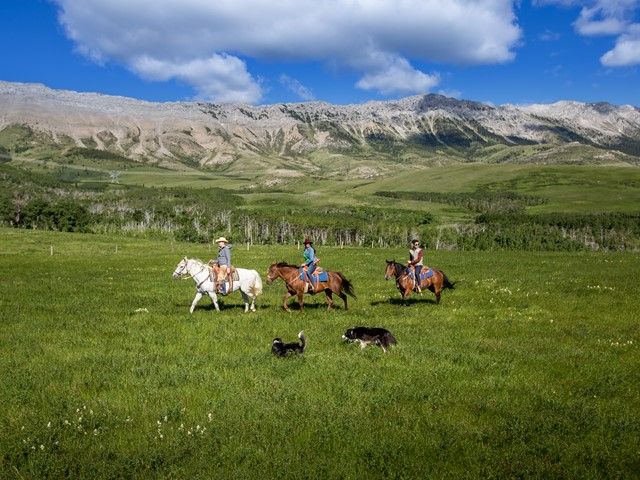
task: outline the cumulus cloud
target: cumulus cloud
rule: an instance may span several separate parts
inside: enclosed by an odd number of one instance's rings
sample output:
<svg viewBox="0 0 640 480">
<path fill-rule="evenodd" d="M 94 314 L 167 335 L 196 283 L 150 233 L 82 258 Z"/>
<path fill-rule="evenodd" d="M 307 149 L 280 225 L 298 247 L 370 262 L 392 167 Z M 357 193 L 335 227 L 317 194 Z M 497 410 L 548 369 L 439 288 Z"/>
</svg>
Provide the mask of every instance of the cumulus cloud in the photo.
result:
<svg viewBox="0 0 640 480">
<path fill-rule="evenodd" d="M 144 78 L 163 81 L 175 78 L 186 82 L 194 86 L 201 97 L 208 99 L 215 99 L 221 102 L 229 102 L 252 103 L 258 101 L 261 95 L 261 90 L 259 86 L 247 71 L 245 63 L 236 57 L 224 54 L 215 54 L 207 58 L 199 58 L 183 62 L 161 60 L 146 56 L 131 59 L 131 69 Z"/>
<path fill-rule="evenodd" d="M 379 63 L 361 78 L 356 84 L 357 87 L 364 90 L 375 90 L 383 94 L 402 93 L 422 93 L 427 92 L 433 87 L 439 83 L 439 79 L 438 75 L 429 75 L 412 67 L 408 61 L 401 57 L 393 55 L 380 55 Z"/>
<path fill-rule="evenodd" d="M 603 55 L 600 60 L 603 65 L 611 67 L 616 67 L 640 65 L 640 25 L 637 25 L 630 29 L 628 33 L 619 37 L 614 48 Z"/>
<path fill-rule="evenodd" d="M 622 67 L 640 64 L 640 25 L 637 21 L 637 14 L 640 7 L 640 0 L 537 0 L 536 4 L 554 4 L 562 6 L 581 6 L 580 14 L 573 25 L 576 31 L 582 36 L 617 36 L 615 47 L 601 56 L 600 60 L 603 65 L 611 67 Z"/>
<path fill-rule="evenodd" d="M 59 7 L 59 18 L 67 34 L 82 53 L 96 61 L 121 63 L 146 78 L 162 79 L 177 78 L 192 85 L 201 96 L 217 100 L 238 98 L 256 102 L 262 93 L 260 82 L 249 72 L 243 59 L 257 59 L 273 61 L 315 61 L 331 63 L 341 68 L 353 68 L 360 74 L 359 87 L 388 93 L 425 91 L 437 84 L 437 76 L 419 71 L 411 66 L 411 61 L 425 61 L 450 64 L 487 64 L 507 62 L 513 59 L 521 36 L 516 20 L 512 0 L 450 0 L 446 3 L 438 0 L 337 0 L 322 3 L 315 0 L 215 0 L 53 0 Z M 383 64 L 369 60 L 376 57 L 388 59 Z"/>
<path fill-rule="evenodd" d="M 303 85 L 297 80 L 285 74 L 282 74 L 279 79 L 281 84 L 298 96 L 301 100 L 307 101 L 314 100 L 314 95 L 312 91 L 308 88 Z"/>
</svg>

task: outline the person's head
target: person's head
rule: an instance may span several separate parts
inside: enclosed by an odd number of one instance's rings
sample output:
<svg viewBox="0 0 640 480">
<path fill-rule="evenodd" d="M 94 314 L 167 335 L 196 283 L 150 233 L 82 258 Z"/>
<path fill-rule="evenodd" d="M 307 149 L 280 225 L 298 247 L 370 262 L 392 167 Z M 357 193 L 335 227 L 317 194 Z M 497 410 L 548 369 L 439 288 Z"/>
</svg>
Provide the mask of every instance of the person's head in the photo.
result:
<svg viewBox="0 0 640 480">
<path fill-rule="evenodd" d="M 304 245 L 305 247 L 310 246 L 314 245 L 313 244 L 313 242 L 308 238 L 304 240 Z"/>
<path fill-rule="evenodd" d="M 218 246 L 221 248 L 228 244 L 228 240 L 224 237 L 220 237 L 214 241 L 218 244 Z"/>
<path fill-rule="evenodd" d="M 417 239 L 413 239 L 411 242 L 412 249 L 413 248 L 418 248 L 420 245 L 420 241 Z"/>
</svg>

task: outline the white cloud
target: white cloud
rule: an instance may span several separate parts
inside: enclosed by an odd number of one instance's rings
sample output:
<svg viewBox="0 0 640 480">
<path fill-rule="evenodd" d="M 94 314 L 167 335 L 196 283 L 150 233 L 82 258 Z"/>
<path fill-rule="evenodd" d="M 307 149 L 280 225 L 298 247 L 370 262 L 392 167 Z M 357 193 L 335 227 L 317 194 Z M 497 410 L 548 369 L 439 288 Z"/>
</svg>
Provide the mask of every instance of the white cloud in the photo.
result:
<svg viewBox="0 0 640 480">
<path fill-rule="evenodd" d="M 425 93 L 440 82 L 438 75 L 429 75 L 413 68 L 406 59 L 392 55 L 379 55 L 377 59 L 378 65 L 370 69 L 356 84 L 357 87 L 364 90 L 375 90 L 385 95 L 400 93 L 400 94 Z"/>
<path fill-rule="evenodd" d="M 610 67 L 618 67 L 640 65 L 640 25 L 637 25 L 630 29 L 628 34 L 623 35 L 618 38 L 615 47 L 603 55 L 600 60 L 603 65 Z"/>
<path fill-rule="evenodd" d="M 314 100 L 314 95 L 312 91 L 308 88 L 303 85 L 297 80 L 285 74 L 282 74 L 279 79 L 281 84 L 294 93 L 302 100 L 307 101 Z"/>
<path fill-rule="evenodd" d="M 458 90 L 454 89 L 450 89 L 446 90 L 438 90 L 437 93 L 444 96 L 452 98 L 460 99 L 462 95 L 462 92 Z"/>
<path fill-rule="evenodd" d="M 460 64 L 487 64 L 507 62 L 513 59 L 522 33 L 516 22 L 512 0 L 403 0 L 335 0 L 328 2 L 313 0 L 135 0 L 52 0 L 60 6 L 60 20 L 69 36 L 83 54 L 97 61 L 119 63 L 148 78 L 176 78 L 191 84 L 201 96 L 213 99 L 237 98 L 256 99 L 260 96 L 260 84 L 248 71 L 241 59 L 252 58 L 273 61 L 317 61 L 331 63 L 340 67 L 354 68 L 363 76 L 358 83 L 362 88 L 373 88 L 382 91 L 420 91 L 434 86 L 436 77 L 410 67 L 411 60 Z M 370 56 L 394 58 L 382 67 L 378 64 L 368 67 Z M 239 72 L 240 80 L 234 79 L 231 72 Z M 395 80 L 400 82 L 397 88 L 392 88 Z M 231 94 L 224 93 L 227 85 Z"/>
<path fill-rule="evenodd" d="M 636 23 L 637 13 L 640 8 L 640 0 L 535 0 L 534 4 L 554 4 L 567 7 L 572 6 L 582 6 L 579 16 L 573 25 L 576 31 L 583 36 L 617 36 L 615 47 L 600 57 L 601 64 L 610 67 L 622 67 L 640 64 L 640 23 Z"/>
<path fill-rule="evenodd" d="M 166 61 L 146 56 L 131 59 L 131 69 L 144 78 L 162 81 L 168 80 L 173 78 L 184 81 L 195 87 L 201 97 L 208 99 L 215 99 L 221 102 L 255 103 L 260 99 L 261 93 L 260 87 L 247 71 L 245 63 L 236 57 L 224 54 L 215 54 L 208 58 L 191 60 L 184 62 Z"/>
</svg>

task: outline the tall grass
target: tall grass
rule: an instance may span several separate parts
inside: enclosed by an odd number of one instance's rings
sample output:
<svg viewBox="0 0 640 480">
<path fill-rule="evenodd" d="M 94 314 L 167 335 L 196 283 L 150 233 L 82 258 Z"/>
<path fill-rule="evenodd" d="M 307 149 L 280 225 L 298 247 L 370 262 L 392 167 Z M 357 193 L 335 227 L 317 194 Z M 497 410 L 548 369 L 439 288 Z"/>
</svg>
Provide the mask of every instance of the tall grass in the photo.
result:
<svg viewBox="0 0 640 480">
<path fill-rule="evenodd" d="M 2 376 L 0 426 L 0 478 L 588 478 L 634 478 L 639 470 L 640 418 L 637 279 L 640 273 L 638 257 L 631 254 L 427 252 L 427 263 L 442 268 L 458 285 L 436 306 L 429 292 L 402 305 L 391 281 L 383 281 L 384 259 L 404 259 L 405 249 L 323 248 L 320 254 L 324 267 L 342 271 L 354 284 L 358 297 L 349 310 L 326 311 L 322 297 L 308 297 L 304 313 L 281 311 L 282 283 L 267 284 L 256 314 L 243 314 L 240 296 L 227 297 L 219 314 L 203 301 L 192 316 L 187 313 L 194 291 L 193 281 L 172 281 L 170 275 L 182 255 L 207 259 L 214 253 L 206 246 L 93 235 L 25 231 L 0 229 L 0 371 Z M 394 333 L 400 344 L 389 353 L 340 343 L 345 328 L 360 324 L 384 326 Z M 298 261 L 301 254 L 293 245 L 234 250 L 234 264 L 264 272 L 273 260 Z M 303 358 L 279 359 L 270 354 L 270 341 L 277 335 L 291 342 L 302 328 L 310 339 Z"/>
</svg>

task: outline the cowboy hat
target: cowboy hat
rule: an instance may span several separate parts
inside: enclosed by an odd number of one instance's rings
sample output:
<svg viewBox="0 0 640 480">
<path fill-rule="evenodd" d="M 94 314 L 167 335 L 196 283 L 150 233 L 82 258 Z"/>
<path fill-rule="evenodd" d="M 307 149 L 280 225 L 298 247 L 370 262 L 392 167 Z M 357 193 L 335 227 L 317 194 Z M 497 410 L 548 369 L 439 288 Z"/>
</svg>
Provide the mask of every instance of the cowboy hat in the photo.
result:
<svg viewBox="0 0 640 480">
<path fill-rule="evenodd" d="M 220 237 L 214 241 L 216 242 L 214 243 L 221 243 L 219 242 L 229 243 L 227 239 L 224 237 Z"/>
<path fill-rule="evenodd" d="M 309 244 L 313 244 L 313 240 L 312 242 L 309 238 L 306 238 L 303 243 L 305 245 Z"/>
</svg>

